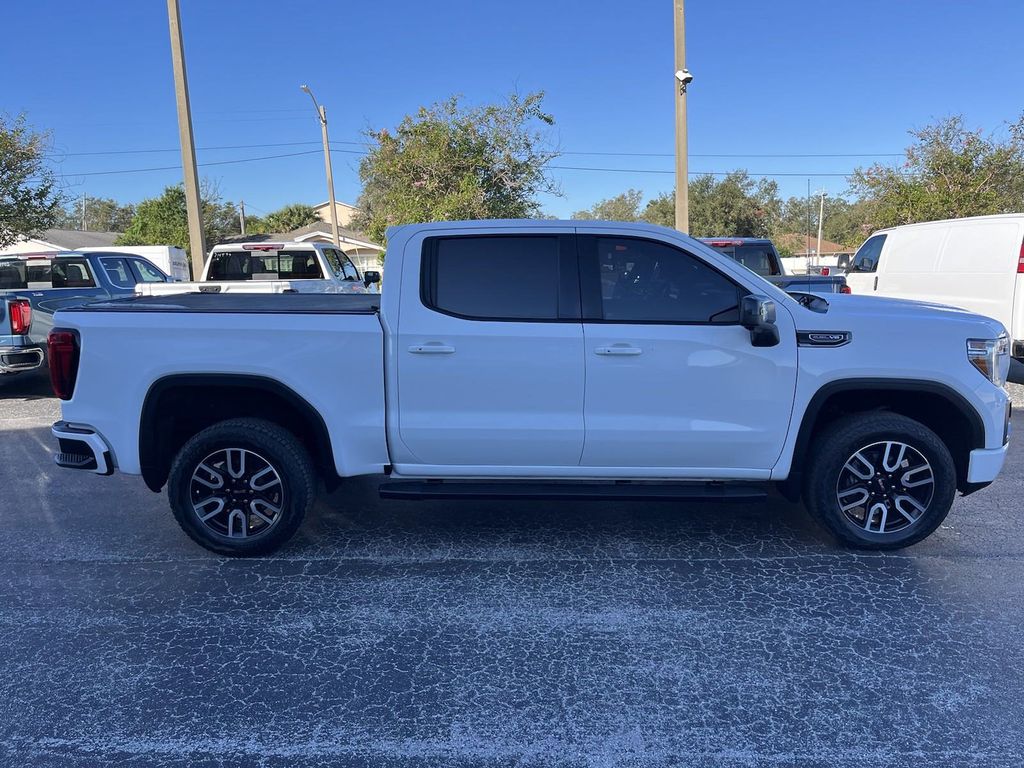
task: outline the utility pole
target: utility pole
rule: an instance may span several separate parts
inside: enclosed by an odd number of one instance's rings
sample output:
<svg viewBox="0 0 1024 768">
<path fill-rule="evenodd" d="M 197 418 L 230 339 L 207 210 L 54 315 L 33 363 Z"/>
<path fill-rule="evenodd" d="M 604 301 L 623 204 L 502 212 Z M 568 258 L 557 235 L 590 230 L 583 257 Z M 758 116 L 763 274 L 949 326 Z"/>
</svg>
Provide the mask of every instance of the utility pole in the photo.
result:
<svg viewBox="0 0 1024 768">
<path fill-rule="evenodd" d="M 245 207 L 244 200 L 240 200 L 239 206 L 240 228 L 240 234 L 245 237 L 246 234 Z"/>
<path fill-rule="evenodd" d="M 818 224 L 817 245 L 816 249 L 815 266 L 820 266 L 821 248 L 823 224 L 824 206 L 824 201 L 827 194 L 823 188 L 820 192 L 820 204 Z"/>
<path fill-rule="evenodd" d="M 81 227 L 82 231 L 87 231 L 87 194 L 83 192 L 82 199 L 82 206 L 81 223 Z"/>
<path fill-rule="evenodd" d="M 689 232 L 688 197 L 688 150 L 686 93 L 688 84 L 694 79 L 685 66 L 685 35 L 684 0 L 673 0 L 674 18 L 675 62 L 675 84 L 676 88 L 675 105 L 675 139 L 676 173 L 675 208 L 675 226 L 678 231 Z"/>
<path fill-rule="evenodd" d="M 326 113 L 325 107 L 317 102 L 310 88 L 305 84 L 299 87 L 310 96 L 316 109 L 322 130 L 322 136 L 328 192 L 328 200 L 330 209 L 333 241 L 335 246 L 340 250 L 340 238 L 335 197 Z"/>
<path fill-rule="evenodd" d="M 199 189 L 199 181 L 197 169 L 182 36 L 179 0 L 167 0 L 171 48 L 183 173 L 192 267 L 192 273 L 196 278 L 202 274 L 205 257 L 205 247 Z"/>
<path fill-rule="evenodd" d="M 809 268 L 810 262 L 811 222 L 812 221 L 811 204 L 811 182 L 809 178 L 807 180 L 807 196 L 806 200 L 807 204 L 807 224 L 805 246 L 805 252 L 806 264 Z"/>
</svg>

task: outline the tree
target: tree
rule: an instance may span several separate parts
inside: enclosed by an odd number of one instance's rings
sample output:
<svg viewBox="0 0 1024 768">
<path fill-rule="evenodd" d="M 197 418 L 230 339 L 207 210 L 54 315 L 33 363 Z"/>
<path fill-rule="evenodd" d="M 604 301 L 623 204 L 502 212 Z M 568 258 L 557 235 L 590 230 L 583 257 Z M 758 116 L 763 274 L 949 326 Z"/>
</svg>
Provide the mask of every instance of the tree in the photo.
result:
<svg viewBox="0 0 1024 768">
<path fill-rule="evenodd" d="M 600 201 L 591 208 L 574 212 L 570 218 L 582 220 L 586 219 L 593 220 L 621 221 L 633 222 L 640 219 L 640 206 L 643 196 L 642 190 L 630 189 L 625 192 L 614 197 Z"/>
<path fill-rule="evenodd" d="M 12 121 L 0 114 L 0 247 L 6 247 L 22 236 L 38 236 L 43 230 L 53 227 L 60 213 L 61 197 L 56 189 L 54 173 L 43 162 L 48 138 L 45 134 L 34 132 L 27 125 L 23 114 Z"/>
<path fill-rule="evenodd" d="M 698 176 L 689 184 L 689 209 L 690 235 L 697 237 L 724 235 L 743 237 L 766 237 L 772 232 L 782 210 L 776 182 L 765 179 L 753 180 L 745 170 L 736 170 L 717 181 L 713 175 Z M 675 192 L 666 192 L 649 201 L 640 215 L 641 219 L 650 223 L 670 227 L 675 227 Z"/>
<path fill-rule="evenodd" d="M 115 232 L 123 233 L 128 227 L 136 211 L 132 204 L 120 205 L 117 201 L 108 198 L 80 197 L 62 211 L 57 223 L 59 228 L 79 230 L 83 228 L 83 203 L 85 210 L 85 229 L 92 231 Z"/>
<path fill-rule="evenodd" d="M 870 200 L 859 200 L 851 201 L 841 196 L 830 196 L 825 197 L 823 233 L 824 239 L 852 248 L 858 246 L 872 230 L 869 223 L 871 204 Z M 820 197 L 814 196 L 810 199 L 795 196 L 789 198 L 782 204 L 780 217 L 774 229 L 773 235 L 776 239 L 785 234 L 809 234 L 816 237 L 820 207 Z"/>
<path fill-rule="evenodd" d="M 521 96 L 514 94 L 502 103 L 473 108 L 464 107 L 457 97 L 420 109 L 415 116 L 406 116 L 394 130 L 367 131 L 372 146 L 358 167 L 363 188 L 358 204 L 361 212 L 354 223 L 377 242 L 383 242 L 386 227 L 416 221 L 482 218 L 522 218 L 536 215 L 540 210 L 538 194 L 558 194 L 558 188 L 545 173 L 545 166 L 557 153 L 547 148 L 542 126 L 553 125 L 553 118 L 542 110 L 543 92 Z"/>
<path fill-rule="evenodd" d="M 129 226 L 116 242 L 123 245 L 151 244 L 172 245 L 184 248 L 191 256 L 184 188 L 180 185 L 166 187 L 161 197 L 144 200 L 139 203 Z M 206 243 L 208 248 L 226 237 L 240 234 L 240 225 L 237 207 L 231 202 L 223 201 L 216 183 L 204 181 L 201 192 L 203 223 Z"/>
<path fill-rule="evenodd" d="M 313 207 L 305 204 L 293 203 L 268 214 L 263 220 L 263 226 L 267 227 L 266 232 L 285 233 L 321 221 Z"/>
<path fill-rule="evenodd" d="M 675 228 L 675 196 L 674 192 L 667 192 L 659 195 L 648 202 L 642 214 L 642 219 L 650 223 L 671 228 Z"/>
<path fill-rule="evenodd" d="M 870 223 L 872 229 L 916 222 L 1018 211 L 1024 210 L 1024 113 L 1016 123 L 1009 125 L 1007 135 L 1003 138 L 968 129 L 962 116 L 950 117 L 910 133 L 914 140 L 905 151 L 905 162 L 897 168 L 876 164 L 865 169 L 857 168 L 850 179 L 852 190 L 871 202 Z"/>
</svg>

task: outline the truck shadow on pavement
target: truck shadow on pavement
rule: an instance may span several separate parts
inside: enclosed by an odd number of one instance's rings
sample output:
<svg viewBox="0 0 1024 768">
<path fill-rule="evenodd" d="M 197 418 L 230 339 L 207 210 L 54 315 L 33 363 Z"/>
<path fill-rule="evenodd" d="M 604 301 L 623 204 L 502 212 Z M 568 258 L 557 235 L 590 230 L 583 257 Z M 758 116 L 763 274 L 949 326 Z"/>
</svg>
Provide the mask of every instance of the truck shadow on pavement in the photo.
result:
<svg viewBox="0 0 1024 768">
<path fill-rule="evenodd" d="M 836 547 L 824 532 L 820 531 L 801 506 L 772 495 L 765 502 L 723 503 L 664 501 L 481 501 L 459 500 L 416 501 L 382 500 L 376 495 L 380 477 L 349 479 L 333 494 L 320 498 L 288 552 L 318 550 L 323 547 L 342 550 L 370 546 L 376 555 L 435 558 L 442 554 L 455 559 L 559 559 L 593 558 L 666 559 L 701 556 L 718 557 L 725 552 L 791 555 Z"/>
</svg>

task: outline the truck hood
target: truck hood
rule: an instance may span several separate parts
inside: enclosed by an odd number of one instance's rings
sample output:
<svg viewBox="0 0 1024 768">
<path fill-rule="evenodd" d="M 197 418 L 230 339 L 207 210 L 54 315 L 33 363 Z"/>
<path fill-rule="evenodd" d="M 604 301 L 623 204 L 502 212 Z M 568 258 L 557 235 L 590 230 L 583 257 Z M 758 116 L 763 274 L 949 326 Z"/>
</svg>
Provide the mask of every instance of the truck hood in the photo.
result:
<svg viewBox="0 0 1024 768">
<path fill-rule="evenodd" d="M 838 327 L 844 323 L 858 325 L 863 321 L 889 320 L 900 325 L 919 320 L 929 324 L 969 326 L 975 328 L 971 332 L 978 337 L 995 338 L 1006 331 L 999 321 L 958 308 L 946 305 L 921 301 L 871 296 L 845 295 L 840 294 L 826 297 L 830 308 L 823 314 L 805 310 L 802 322 L 807 323 L 806 315 L 816 315 L 819 319 L 818 324 Z"/>
</svg>

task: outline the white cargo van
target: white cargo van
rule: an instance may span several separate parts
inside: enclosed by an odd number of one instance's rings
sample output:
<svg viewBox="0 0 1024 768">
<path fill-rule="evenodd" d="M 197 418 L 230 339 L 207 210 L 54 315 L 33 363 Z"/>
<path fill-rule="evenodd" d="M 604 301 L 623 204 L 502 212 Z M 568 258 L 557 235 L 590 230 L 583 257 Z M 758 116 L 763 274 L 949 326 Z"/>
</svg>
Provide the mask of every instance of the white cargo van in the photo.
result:
<svg viewBox="0 0 1024 768">
<path fill-rule="evenodd" d="M 127 246 L 86 247 L 74 249 L 80 252 L 108 252 L 134 254 L 144 257 L 155 264 L 175 281 L 189 281 L 191 276 L 188 259 L 185 251 L 181 247 L 165 245 L 134 245 Z"/>
<path fill-rule="evenodd" d="M 1024 213 L 1018 213 L 929 222 L 896 227 L 875 232 L 858 250 L 846 275 L 848 284 L 855 295 L 875 294 L 882 296 L 933 302 L 959 307 L 999 320 L 1010 333 L 1012 356 L 1024 362 Z"/>
</svg>

